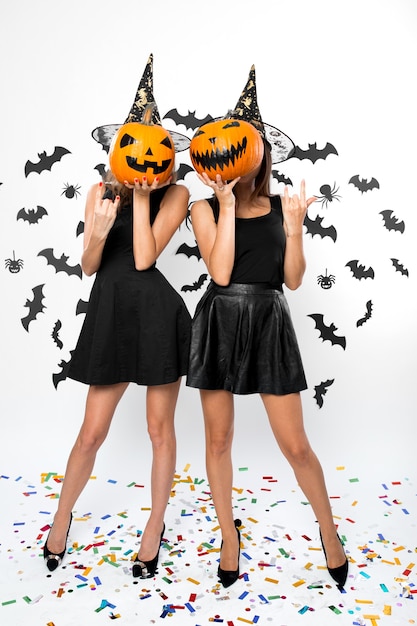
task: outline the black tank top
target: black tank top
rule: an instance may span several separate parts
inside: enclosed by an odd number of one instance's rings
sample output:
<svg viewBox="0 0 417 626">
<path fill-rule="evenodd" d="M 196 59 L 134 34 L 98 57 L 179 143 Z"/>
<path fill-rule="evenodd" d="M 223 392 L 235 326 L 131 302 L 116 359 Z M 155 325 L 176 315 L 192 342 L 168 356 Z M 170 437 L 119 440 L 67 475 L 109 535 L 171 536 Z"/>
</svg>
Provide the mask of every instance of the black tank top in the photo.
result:
<svg viewBox="0 0 417 626">
<path fill-rule="evenodd" d="M 230 282 L 239 283 L 267 283 L 272 287 L 281 290 L 284 279 L 284 259 L 286 240 L 285 232 L 283 226 L 283 220 L 281 199 L 279 195 L 270 197 L 271 211 L 265 215 L 253 218 L 235 218 L 235 259 Z M 207 200 L 212 208 L 216 223 L 218 219 L 219 209 L 218 203 L 214 197 Z"/>
</svg>

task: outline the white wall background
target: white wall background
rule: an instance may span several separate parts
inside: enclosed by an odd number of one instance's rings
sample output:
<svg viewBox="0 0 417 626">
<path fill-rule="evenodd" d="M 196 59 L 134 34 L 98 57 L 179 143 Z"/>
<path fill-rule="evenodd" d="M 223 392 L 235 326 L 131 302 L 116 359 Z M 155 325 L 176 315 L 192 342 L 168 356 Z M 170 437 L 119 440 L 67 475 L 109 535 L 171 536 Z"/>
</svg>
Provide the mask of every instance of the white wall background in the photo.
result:
<svg viewBox="0 0 417 626">
<path fill-rule="evenodd" d="M 317 161 L 291 159 L 278 169 L 297 185 L 304 176 L 310 194 L 319 195 L 320 185 L 337 183 L 339 199 L 325 207 L 316 201 L 310 216 L 320 215 L 337 229 L 337 241 L 305 234 L 308 268 L 302 288 L 288 296 L 299 338 L 310 387 L 303 395 L 306 428 L 326 470 L 340 465 L 373 473 L 389 470 L 415 474 L 416 408 L 416 203 L 414 186 L 416 161 L 415 87 L 417 7 L 413 0 L 352 0 L 343 3 L 330 0 L 266 0 L 233 2 L 214 0 L 206 5 L 192 0 L 141 2 L 137 0 L 66 2 L 24 0 L 1 5 L 0 59 L 2 80 L 0 173 L 1 327 L 1 473 L 64 472 L 66 460 L 82 420 L 86 387 L 68 379 L 55 388 L 51 380 L 74 347 L 84 316 L 75 314 L 78 299 L 88 300 L 92 280 L 56 272 L 38 252 L 52 246 L 57 256 L 66 253 L 72 266 L 79 262 L 83 241 L 75 232 L 84 215 L 84 201 L 89 186 L 100 178 L 94 167 L 106 161 L 106 154 L 90 135 L 97 125 L 122 122 L 127 115 L 150 51 L 154 54 L 154 91 L 161 116 L 174 107 L 182 114 L 195 110 L 196 117 L 223 115 L 238 99 L 253 62 L 256 66 L 258 98 L 263 120 L 280 128 L 300 146 L 333 144 L 339 153 Z M 108 438 L 99 455 L 94 473 L 109 476 L 148 476 L 149 452 L 144 415 L 144 390 L 132 385 L 121 403 Z M 285 468 L 271 435 L 258 397 L 237 398 L 235 464 L 280 472 Z M 178 467 L 191 463 L 194 473 L 204 474 L 204 441 L 198 391 L 182 387 L 177 413 Z M 183 225 L 158 264 L 178 290 L 204 272 L 203 262 L 174 253 L 183 241 L 194 245 L 193 233 Z M 57 145 L 71 151 L 49 171 L 24 175 L 25 163 L 44 151 L 50 154 Z M 321 339 L 309 314 L 322 313 L 346 339 L 346 350 Z M 28 314 L 25 304 L 38 284 L 43 284 L 45 310 L 25 330 L 20 320 Z M 20 208 L 33 209 L 43 205 L 49 214 L 35 225 L 16 218 Z M 375 271 L 375 279 L 355 279 L 346 262 L 355 259 Z M 355 174 L 368 180 L 375 176 L 381 187 L 363 194 L 348 181 Z M 385 229 L 380 211 L 390 210 L 406 224 L 404 232 Z M 314 385 L 334 378 L 320 409 L 314 399 Z M 207 192 L 190 173 L 185 180 L 194 200 Z M 331 290 L 320 289 L 316 278 L 326 270 L 336 278 Z M 364 315 L 368 299 L 373 301 L 373 316 L 359 329 L 355 322 Z M 203 291 L 182 293 L 191 313 Z M 61 351 L 50 337 L 57 319 L 61 320 Z M 69 200 L 62 192 L 66 183 L 79 186 L 80 195 Z M 14 255 L 25 264 L 15 275 L 5 265 Z M 390 258 L 397 258 L 409 270 L 409 277 L 395 271 Z M 191 137 L 192 131 L 167 119 L 166 126 Z M 282 192 L 282 186 L 273 180 L 273 192 Z M 187 153 L 180 154 L 178 162 L 189 162 Z"/>
</svg>

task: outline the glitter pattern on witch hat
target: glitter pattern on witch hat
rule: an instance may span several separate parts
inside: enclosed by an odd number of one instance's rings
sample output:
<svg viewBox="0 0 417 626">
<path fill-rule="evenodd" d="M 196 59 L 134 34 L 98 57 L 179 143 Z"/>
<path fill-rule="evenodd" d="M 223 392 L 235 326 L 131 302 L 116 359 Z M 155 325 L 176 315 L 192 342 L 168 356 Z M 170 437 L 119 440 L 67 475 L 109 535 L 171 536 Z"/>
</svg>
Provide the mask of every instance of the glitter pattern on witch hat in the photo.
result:
<svg viewBox="0 0 417 626">
<path fill-rule="evenodd" d="M 143 114 L 149 105 L 153 104 L 151 123 L 162 126 L 159 112 L 153 94 L 153 55 L 150 53 L 147 63 L 136 92 L 135 98 L 128 115 L 124 123 L 135 122 L 141 122 Z M 123 124 L 110 124 L 97 127 L 92 132 L 92 136 L 97 142 L 101 144 L 104 150 L 108 152 L 114 135 Z M 180 152 L 188 148 L 191 140 L 185 136 L 173 131 L 169 131 L 173 141 L 176 151 Z"/>
<path fill-rule="evenodd" d="M 252 124 L 259 132 L 271 145 L 272 164 L 276 164 L 282 162 L 290 158 L 295 150 L 295 146 L 291 139 L 280 130 L 272 125 L 263 122 L 260 112 L 257 100 L 255 66 L 252 65 L 247 82 L 235 107 L 231 112 L 230 117 L 238 119 L 242 119 Z"/>
</svg>

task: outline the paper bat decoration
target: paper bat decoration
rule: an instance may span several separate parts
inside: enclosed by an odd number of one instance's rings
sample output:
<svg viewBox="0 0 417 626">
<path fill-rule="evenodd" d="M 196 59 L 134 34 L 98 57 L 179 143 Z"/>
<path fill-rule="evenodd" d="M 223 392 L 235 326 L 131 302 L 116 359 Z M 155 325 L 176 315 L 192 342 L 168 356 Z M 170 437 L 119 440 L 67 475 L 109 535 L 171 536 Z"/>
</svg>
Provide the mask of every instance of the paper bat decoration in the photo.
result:
<svg viewBox="0 0 417 626">
<path fill-rule="evenodd" d="M 313 236 L 318 235 L 322 238 L 329 237 L 335 242 L 337 238 L 337 232 L 334 226 L 332 225 L 328 227 L 323 227 L 322 222 L 324 218 L 317 215 L 314 221 L 309 217 L 307 212 L 304 221 L 307 231 L 305 231 Z"/>
<path fill-rule="evenodd" d="M 79 299 L 79 300 L 76 307 L 76 315 L 83 314 L 87 312 L 88 306 L 88 301 L 85 301 L 81 299 Z"/>
<path fill-rule="evenodd" d="M 315 328 L 319 330 L 320 336 L 323 341 L 330 341 L 332 345 L 340 345 L 345 351 L 346 345 L 346 338 L 342 336 L 335 335 L 334 331 L 338 329 L 332 322 L 328 327 L 324 322 L 324 316 L 321 314 L 309 314 L 308 316 L 314 320 L 315 324 Z"/>
<path fill-rule="evenodd" d="M 84 227 L 85 225 L 83 221 L 80 221 L 77 226 L 76 233 L 77 238 L 79 235 L 84 233 Z"/>
<path fill-rule="evenodd" d="M 57 345 L 59 349 L 63 349 L 63 344 L 60 338 L 59 337 L 59 330 L 61 329 L 62 325 L 61 321 L 58 319 L 54 326 L 51 336 L 52 337 L 55 344 Z"/>
<path fill-rule="evenodd" d="M 369 300 L 366 304 L 366 311 L 365 315 L 356 322 L 356 326 L 359 327 L 363 325 L 368 320 L 372 317 L 372 309 L 373 305 L 371 300 Z"/>
<path fill-rule="evenodd" d="M 186 243 L 182 243 L 179 247 L 176 252 L 176 254 L 184 254 L 189 258 L 193 257 L 191 256 L 196 256 L 197 260 L 201 260 L 201 255 L 199 250 L 198 245 L 192 246 L 190 246 Z"/>
<path fill-rule="evenodd" d="M 20 218 L 24 221 L 29 222 L 29 224 L 35 224 L 46 215 L 49 215 L 44 207 L 38 205 L 36 209 L 31 209 L 27 210 L 24 208 L 20 209 L 17 214 L 17 222 Z"/>
<path fill-rule="evenodd" d="M 192 167 L 187 164 L 181 163 L 177 171 L 176 172 L 176 179 L 179 180 L 184 180 L 186 175 L 191 172 L 195 172 L 195 171 Z"/>
<path fill-rule="evenodd" d="M 52 376 L 53 383 L 56 390 L 59 383 L 67 378 L 67 376 L 73 352 L 72 350 L 70 353 L 70 359 L 68 362 L 63 360 L 61 360 L 57 367 L 61 367 L 61 372 L 55 373 Z"/>
<path fill-rule="evenodd" d="M 28 332 L 29 323 L 36 319 L 37 315 L 43 312 L 43 309 L 47 307 L 43 303 L 44 296 L 43 291 L 44 284 L 36 286 L 32 289 L 33 295 L 33 300 L 27 300 L 24 306 L 29 308 L 29 312 L 27 316 L 21 319 L 22 324 L 26 331 Z"/>
<path fill-rule="evenodd" d="M 100 175 L 103 180 L 107 172 L 107 168 L 105 164 L 101 163 L 99 164 L 97 164 L 94 168 Z"/>
<path fill-rule="evenodd" d="M 354 277 L 359 280 L 363 278 L 365 279 L 369 278 L 374 279 L 374 271 L 372 267 L 365 269 L 364 265 L 360 264 L 358 260 L 350 260 L 345 266 L 350 268 L 352 272 Z"/>
<path fill-rule="evenodd" d="M 329 379 L 326 381 L 322 382 L 314 387 L 315 392 L 314 394 L 314 398 L 316 401 L 319 408 L 322 408 L 324 395 L 326 395 L 328 387 L 329 387 L 334 383 L 334 379 Z"/>
<path fill-rule="evenodd" d="M 68 265 L 67 261 L 69 257 L 63 254 L 59 258 L 54 256 L 54 252 L 52 248 L 48 248 L 50 249 L 45 249 L 39 252 L 37 256 L 45 256 L 48 265 L 52 265 L 55 269 L 56 273 L 61 272 L 65 272 L 68 276 L 75 275 L 82 279 L 82 270 L 79 264 L 72 266 Z"/>
<path fill-rule="evenodd" d="M 286 176 L 276 170 L 272 170 L 272 177 L 277 180 L 278 183 L 283 183 L 286 185 L 290 185 L 292 186 L 293 184 L 290 178 L 284 177 Z"/>
<path fill-rule="evenodd" d="M 200 119 L 195 116 L 195 111 L 188 111 L 187 115 L 183 116 L 179 113 L 177 109 L 172 109 L 167 112 L 163 119 L 170 119 L 174 121 L 177 125 L 181 124 L 185 125 L 186 129 L 194 130 L 207 123 L 213 121 L 213 117 L 209 115 L 205 117 Z"/>
<path fill-rule="evenodd" d="M 52 166 L 56 163 L 60 161 L 65 154 L 70 154 L 70 151 L 63 147 L 57 146 L 54 151 L 51 155 L 47 155 L 45 151 L 40 153 L 38 153 L 39 161 L 35 163 L 28 160 L 25 165 L 25 178 L 32 172 L 40 173 L 46 170 L 51 171 Z"/>
<path fill-rule="evenodd" d="M 383 217 L 384 222 L 384 226 L 389 230 L 399 231 L 400 233 L 404 233 L 405 225 L 404 221 L 398 221 L 392 210 L 386 210 L 379 212 Z"/>
<path fill-rule="evenodd" d="M 396 271 L 401 273 L 402 275 L 409 276 L 409 272 L 407 268 L 405 268 L 403 264 L 400 263 L 398 259 L 392 258 L 391 259 L 392 263 Z"/>
<path fill-rule="evenodd" d="M 377 180 L 373 177 L 368 183 L 367 179 L 359 178 L 359 175 L 355 175 L 349 179 L 349 183 L 354 185 L 357 189 L 361 191 L 361 193 L 367 192 L 376 188 L 379 189 L 379 184 Z"/>
<path fill-rule="evenodd" d="M 302 149 L 297 145 L 292 155 L 291 154 L 292 158 L 296 158 L 301 160 L 308 159 L 314 164 L 317 160 L 321 159 L 325 160 L 329 155 L 333 154 L 338 155 L 336 148 L 332 144 L 327 142 L 323 149 L 317 149 L 317 143 L 309 144 L 307 150 Z"/>
<path fill-rule="evenodd" d="M 186 292 L 192 291 L 196 291 L 200 289 L 206 280 L 208 276 L 208 274 L 207 273 L 203 273 L 203 275 L 202 273 L 197 281 L 196 281 L 191 285 L 185 285 L 181 287 L 181 291 Z"/>
</svg>

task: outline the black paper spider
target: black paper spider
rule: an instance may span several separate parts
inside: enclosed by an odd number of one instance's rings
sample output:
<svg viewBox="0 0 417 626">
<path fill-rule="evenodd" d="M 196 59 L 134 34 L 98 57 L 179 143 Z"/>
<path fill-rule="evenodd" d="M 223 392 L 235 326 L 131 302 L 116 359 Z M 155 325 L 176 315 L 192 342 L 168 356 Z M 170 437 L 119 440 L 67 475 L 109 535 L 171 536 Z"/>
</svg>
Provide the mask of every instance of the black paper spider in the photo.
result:
<svg viewBox="0 0 417 626">
<path fill-rule="evenodd" d="M 81 187 L 78 185 L 69 185 L 67 182 L 64 186 L 63 191 L 61 195 L 65 195 L 68 198 L 72 198 L 77 197 L 81 193 L 78 191 Z"/>
<path fill-rule="evenodd" d="M 319 190 L 322 195 L 320 196 L 315 196 L 322 204 L 326 209 L 329 202 L 331 202 L 335 199 L 339 201 L 340 196 L 336 194 L 340 187 L 336 187 L 336 183 L 334 183 L 333 189 L 327 184 L 322 185 Z"/>
<path fill-rule="evenodd" d="M 326 270 L 325 276 L 321 275 L 318 276 L 317 279 L 318 284 L 324 289 L 330 289 L 335 282 L 335 276 L 330 274 L 328 277 L 327 272 L 327 267 Z"/>
<path fill-rule="evenodd" d="M 15 251 L 13 251 L 13 259 L 6 259 L 5 262 L 5 267 L 8 268 L 10 273 L 18 273 L 23 267 L 24 263 L 22 259 L 15 259 Z"/>
</svg>

